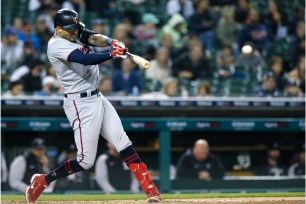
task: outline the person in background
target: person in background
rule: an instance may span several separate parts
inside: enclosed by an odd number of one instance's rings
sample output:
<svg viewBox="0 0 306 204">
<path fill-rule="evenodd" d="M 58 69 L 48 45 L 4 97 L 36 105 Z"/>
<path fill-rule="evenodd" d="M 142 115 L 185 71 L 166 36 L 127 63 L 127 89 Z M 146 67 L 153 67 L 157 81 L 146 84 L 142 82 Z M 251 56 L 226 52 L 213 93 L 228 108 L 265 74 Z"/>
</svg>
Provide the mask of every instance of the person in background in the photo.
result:
<svg viewBox="0 0 306 204">
<path fill-rule="evenodd" d="M 286 83 L 286 85 L 284 91 L 284 96 L 287 97 L 304 97 L 304 95 L 297 82 L 292 80 L 288 80 Z"/>
<path fill-rule="evenodd" d="M 201 44 L 198 44 L 193 46 L 189 46 L 189 49 L 187 53 L 181 55 L 173 64 L 172 68 L 174 72 L 175 75 L 179 78 L 188 80 L 205 79 L 209 78 L 211 76 L 211 72 L 209 62 L 204 53 Z"/>
<path fill-rule="evenodd" d="M 56 79 L 52 76 L 46 76 L 42 81 L 42 90 L 34 94 L 34 95 L 39 96 L 59 96 L 64 95 L 60 93 L 59 85 Z"/>
<path fill-rule="evenodd" d="M 21 192 L 25 192 L 26 188 L 29 186 L 32 175 L 36 173 L 45 173 L 49 171 L 49 163 L 48 158 L 45 153 L 46 149 L 45 141 L 41 138 L 36 138 L 31 141 L 31 146 L 28 152 L 24 155 L 17 156 L 12 162 L 9 169 L 9 185 L 13 190 L 17 190 Z"/>
<path fill-rule="evenodd" d="M 288 170 L 288 175 L 290 176 L 305 175 L 305 144 L 303 144 L 301 148 L 300 147 L 297 154 L 297 158 L 295 162 L 291 165 L 290 166 Z"/>
<path fill-rule="evenodd" d="M 283 90 L 286 83 L 286 80 L 284 76 L 283 61 L 281 57 L 277 56 L 273 56 L 269 61 L 268 63 L 268 67 L 269 71 L 270 71 L 274 74 L 276 81 L 276 88 L 281 91 Z"/>
<path fill-rule="evenodd" d="M 224 44 L 221 49 L 217 54 L 216 58 L 216 62 L 218 70 L 219 77 L 223 79 L 225 79 L 229 78 L 233 76 L 235 72 L 235 57 L 233 53 L 232 46 L 229 44 Z"/>
<path fill-rule="evenodd" d="M 2 66 L 2 73 L 4 69 L 5 70 L 9 73 L 16 69 L 22 59 L 23 55 L 23 41 L 17 39 L 17 30 L 13 27 L 9 27 L 4 30 L 3 38 L 1 42 L 1 59 L 4 63 Z"/>
<path fill-rule="evenodd" d="M 62 4 L 62 8 L 70 9 L 74 10 L 79 14 L 80 20 L 80 21 L 84 21 L 86 9 L 86 5 L 84 0 L 65 0 Z"/>
<path fill-rule="evenodd" d="M 151 45 L 155 47 L 157 47 L 159 46 L 157 38 L 157 30 L 156 26 L 159 22 L 159 20 L 154 14 L 150 13 L 147 13 L 142 16 L 142 24 L 141 24 L 137 26 L 133 29 L 133 34 L 136 38 L 137 40 L 141 41 L 146 45 Z"/>
<path fill-rule="evenodd" d="M 197 88 L 197 96 L 199 97 L 203 97 L 210 96 L 211 94 L 211 89 L 208 83 L 202 82 L 202 84 L 201 82 Z"/>
<path fill-rule="evenodd" d="M 241 52 L 237 57 L 235 65 L 243 67 L 243 69 L 239 72 L 236 68 L 236 72 L 235 74 L 236 76 L 240 75 L 241 78 L 246 78 L 244 79 L 250 78 L 253 80 L 261 81 L 265 71 L 266 63 L 260 52 L 256 49 L 254 44 L 251 42 L 246 42 L 243 47 L 242 46 Z"/>
<path fill-rule="evenodd" d="M 235 10 L 234 17 L 235 20 L 238 24 L 240 28 L 245 22 L 248 16 L 250 9 L 251 5 L 250 7 L 250 1 L 248 0 L 238 0 L 238 5 Z"/>
<path fill-rule="evenodd" d="M 209 0 L 199 0 L 196 6 L 197 12 L 188 19 L 189 33 L 192 35 L 197 35 L 205 48 L 205 49 L 210 50 L 214 48 L 215 47 L 214 42 L 214 36 L 213 31 L 215 24 L 214 19 L 211 13 Z"/>
<path fill-rule="evenodd" d="M 274 144 L 270 145 L 268 152 L 267 150 L 267 155 L 266 160 L 262 163 L 264 164 L 260 165 L 256 171 L 257 171 L 257 175 L 264 176 L 277 176 L 286 175 L 286 171 L 285 167 L 281 164 L 281 159 L 280 161 L 281 155 L 281 154 L 278 143 L 272 143 Z"/>
<path fill-rule="evenodd" d="M 167 49 L 168 48 L 162 47 L 158 49 L 155 59 L 154 58 L 151 62 L 150 68 L 145 71 L 145 76 L 147 79 L 151 79 L 152 81 L 156 81 L 161 84 L 164 84 L 167 80 L 167 79 L 171 77 L 171 71 L 172 73 L 171 66 L 172 63 L 169 57 L 169 50 Z"/>
<path fill-rule="evenodd" d="M 182 16 L 180 14 L 176 13 L 177 14 L 172 15 L 165 25 L 162 27 L 161 36 L 161 37 L 165 37 L 163 36 L 167 35 L 171 36 L 172 44 L 173 48 L 176 49 L 180 49 L 184 48 L 185 45 L 186 47 L 187 39 L 187 32 L 188 34 L 186 19 Z"/>
<path fill-rule="evenodd" d="M 44 17 L 41 16 L 37 18 L 35 25 L 35 31 L 39 41 L 40 47 L 40 52 L 45 53 L 46 53 L 47 49 L 47 45 L 48 41 L 52 35 L 52 33 L 50 33 L 49 28 L 47 26 L 46 21 Z"/>
<path fill-rule="evenodd" d="M 259 97 L 268 97 L 268 96 L 272 97 L 276 97 L 281 95 L 279 91 L 276 88 L 276 80 L 275 76 L 272 72 L 268 72 L 263 78 L 263 81 L 262 86 L 255 91 L 255 95 Z"/>
<path fill-rule="evenodd" d="M 24 42 L 29 41 L 31 41 L 32 42 L 35 50 L 39 50 L 41 45 L 40 42 L 39 38 L 38 37 L 34 32 L 33 34 L 32 27 L 29 23 L 24 22 L 23 27 L 23 28 L 22 32 L 18 33 L 17 37 L 19 41 L 20 40 Z"/>
<path fill-rule="evenodd" d="M 251 42 L 253 43 L 255 48 L 260 52 L 264 49 L 270 40 L 269 39 L 268 32 L 266 27 L 264 24 L 260 23 L 260 16 L 257 10 L 253 9 L 251 9 L 249 13 L 245 23 L 242 27 L 241 29 L 238 33 L 238 40 L 239 48 L 241 49 L 244 45 L 247 42 Z"/>
<path fill-rule="evenodd" d="M 224 168 L 222 164 L 217 157 L 210 153 L 209 149 L 209 145 L 207 141 L 203 139 L 200 139 L 195 142 L 192 150 L 188 149 L 180 158 L 177 165 L 177 179 L 197 179 L 205 181 L 209 181 L 213 179 L 222 179 L 224 175 Z"/>
<path fill-rule="evenodd" d="M 112 90 L 112 83 L 111 79 L 107 76 L 104 76 L 100 79 L 99 84 L 99 89 L 104 96 L 109 96 L 113 95 Z"/>
<path fill-rule="evenodd" d="M 298 85 L 299 83 L 299 85 L 303 83 L 304 80 L 305 82 L 305 56 L 300 56 L 298 61 L 294 69 L 289 72 L 287 78 L 288 80 L 295 81 Z"/>
<path fill-rule="evenodd" d="M 234 19 L 234 7 L 230 6 L 225 6 L 222 8 L 221 15 L 221 16 L 217 23 L 216 32 L 216 36 L 218 40 L 221 45 L 228 44 L 228 45 L 237 47 L 236 32 L 237 34 L 237 24 Z"/>
<path fill-rule="evenodd" d="M 298 61 L 300 56 L 305 56 L 305 22 L 303 19 L 302 21 L 298 21 L 295 28 L 294 28 L 296 33 L 297 34 L 293 35 L 293 39 L 291 43 L 291 60 L 292 62 L 296 62 Z"/>
<path fill-rule="evenodd" d="M 162 93 L 163 93 L 167 96 L 172 97 L 179 96 L 179 92 L 178 81 L 175 79 L 172 78 L 168 79 L 166 83 L 162 89 Z"/>
<path fill-rule="evenodd" d="M 194 10 L 193 3 L 191 0 L 169 0 L 167 3 L 167 12 L 168 16 L 171 16 L 177 13 L 178 13 L 185 17 L 185 18 L 189 18 L 190 16 L 194 14 Z"/>
<path fill-rule="evenodd" d="M 54 187 L 54 191 L 58 191 L 75 190 L 84 190 L 88 189 L 90 180 L 90 173 L 86 171 L 82 171 L 84 172 L 77 172 L 61 179 L 57 180 L 56 184 Z M 77 155 L 77 149 L 75 145 L 74 144 L 70 144 L 59 156 L 56 163 L 60 164 L 67 160 L 75 158 Z"/>
<path fill-rule="evenodd" d="M 115 148 L 111 143 L 107 142 L 107 146 L 108 150 L 107 153 L 100 155 L 97 159 L 95 167 L 96 181 L 100 188 L 107 193 L 113 193 L 119 190 L 129 190 L 133 192 L 139 192 L 139 186 L 137 180 L 133 176 Z"/>
<path fill-rule="evenodd" d="M 23 83 L 24 87 L 24 91 L 27 93 L 32 93 L 36 91 L 40 91 L 42 90 L 42 86 L 41 73 L 45 66 L 44 62 L 39 59 L 35 59 L 31 61 L 29 66 L 30 70 L 28 73 L 21 77 L 21 79 L 20 79 Z"/>
<path fill-rule="evenodd" d="M 10 82 L 9 89 L 9 90 L 4 93 L 3 96 L 5 98 L 14 98 L 16 97 L 23 96 L 23 83 L 20 81 L 13 81 L 15 82 Z"/>
<path fill-rule="evenodd" d="M 135 70 L 136 65 L 132 60 L 131 58 L 127 58 L 123 60 L 122 61 L 121 66 L 121 70 L 114 74 L 112 81 L 112 87 L 114 92 L 122 92 L 126 95 L 139 95 L 139 93 L 142 89 L 143 85 L 142 80 L 137 70 Z M 137 94 L 133 93 L 134 89 L 138 89 L 138 90 Z"/>
<path fill-rule="evenodd" d="M 289 21 L 288 17 L 285 12 L 282 12 L 278 6 L 275 0 L 269 0 L 268 4 L 268 8 L 266 13 L 265 16 L 264 22 L 268 29 L 270 34 L 269 36 L 273 36 L 274 39 L 282 39 L 287 37 L 289 33 Z"/>
</svg>

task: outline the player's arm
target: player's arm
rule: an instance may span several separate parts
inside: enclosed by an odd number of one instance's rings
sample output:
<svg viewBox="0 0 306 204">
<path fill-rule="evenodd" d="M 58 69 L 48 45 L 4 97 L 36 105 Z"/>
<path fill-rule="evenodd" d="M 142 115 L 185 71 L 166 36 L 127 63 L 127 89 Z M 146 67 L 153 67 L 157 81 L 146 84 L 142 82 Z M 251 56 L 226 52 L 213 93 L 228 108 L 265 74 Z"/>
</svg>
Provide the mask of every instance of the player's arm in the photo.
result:
<svg viewBox="0 0 306 204">
<path fill-rule="evenodd" d="M 107 46 L 111 46 L 114 48 L 125 48 L 125 45 L 121 42 L 118 41 L 118 40 L 110 38 L 109 37 L 95 32 L 87 29 L 83 29 L 81 33 L 79 35 L 79 40 L 83 43 L 87 45 L 102 47 Z"/>
<path fill-rule="evenodd" d="M 69 55 L 67 59 L 68 62 L 73 62 L 81 64 L 85 66 L 92 65 L 94 65 L 102 63 L 110 59 L 119 57 L 121 58 L 125 58 L 126 56 L 127 48 L 120 48 L 116 49 L 112 50 L 114 51 L 103 53 L 94 53 L 84 54 L 80 49 L 76 49 L 72 51 Z"/>
</svg>

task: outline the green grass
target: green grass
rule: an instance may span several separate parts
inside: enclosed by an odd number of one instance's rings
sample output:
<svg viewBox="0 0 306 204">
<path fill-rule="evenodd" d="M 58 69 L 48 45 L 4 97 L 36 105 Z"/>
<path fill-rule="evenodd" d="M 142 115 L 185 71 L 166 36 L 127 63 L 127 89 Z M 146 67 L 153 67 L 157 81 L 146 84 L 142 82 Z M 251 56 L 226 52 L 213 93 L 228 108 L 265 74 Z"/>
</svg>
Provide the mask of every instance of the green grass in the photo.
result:
<svg viewBox="0 0 306 204">
<path fill-rule="evenodd" d="M 58 195 L 54 194 L 47 195 L 42 195 L 38 200 L 45 201 L 91 201 L 114 200 L 142 200 L 146 198 L 144 194 L 113 194 L 109 195 L 101 194 L 62 194 Z M 162 194 L 163 199 L 179 199 L 200 198 L 227 198 L 250 197 L 305 197 L 305 192 L 284 192 L 278 193 L 228 193 L 210 194 L 212 193 L 204 194 Z M 1 195 L 1 201 L 24 201 L 24 195 Z"/>
</svg>

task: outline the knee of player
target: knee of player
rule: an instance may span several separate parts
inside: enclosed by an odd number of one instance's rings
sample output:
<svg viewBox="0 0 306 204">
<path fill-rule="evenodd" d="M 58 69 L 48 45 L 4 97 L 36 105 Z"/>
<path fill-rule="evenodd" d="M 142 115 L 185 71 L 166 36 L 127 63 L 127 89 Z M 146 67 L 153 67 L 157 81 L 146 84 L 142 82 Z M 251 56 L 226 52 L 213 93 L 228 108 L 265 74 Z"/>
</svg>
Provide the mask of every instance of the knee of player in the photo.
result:
<svg viewBox="0 0 306 204">
<path fill-rule="evenodd" d="M 89 169 L 93 166 L 95 162 L 95 158 L 86 158 L 88 159 L 83 159 L 80 163 L 80 164 L 85 170 Z"/>
</svg>

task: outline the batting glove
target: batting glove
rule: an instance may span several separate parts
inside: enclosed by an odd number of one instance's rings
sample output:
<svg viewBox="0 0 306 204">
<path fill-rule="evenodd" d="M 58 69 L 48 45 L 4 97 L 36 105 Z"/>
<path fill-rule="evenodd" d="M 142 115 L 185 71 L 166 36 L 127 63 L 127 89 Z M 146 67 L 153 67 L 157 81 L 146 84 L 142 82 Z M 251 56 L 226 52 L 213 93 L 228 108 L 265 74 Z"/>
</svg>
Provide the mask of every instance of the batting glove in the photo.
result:
<svg viewBox="0 0 306 204">
<path fill-rule="evenodd" d="M 127 58 L 127 54 L 126 53 L 128 50 L 128 48 L 115 48 L 111 53 L 113 58 L 119 58 L 117 57 L 122 58 Z"/>
<path fill-rule="evenodd" d="M 110 44 L 114 49 L 119 48 L 125 48 L 126 46 L 121 42 L 115 39 L 114 39 L 112 40 L 111 40 Z"/>
</svg>

